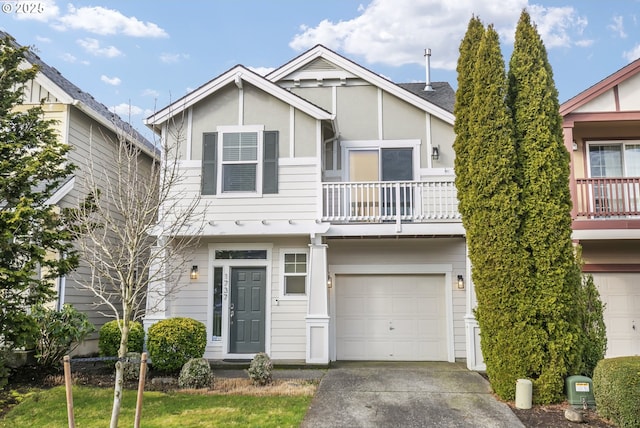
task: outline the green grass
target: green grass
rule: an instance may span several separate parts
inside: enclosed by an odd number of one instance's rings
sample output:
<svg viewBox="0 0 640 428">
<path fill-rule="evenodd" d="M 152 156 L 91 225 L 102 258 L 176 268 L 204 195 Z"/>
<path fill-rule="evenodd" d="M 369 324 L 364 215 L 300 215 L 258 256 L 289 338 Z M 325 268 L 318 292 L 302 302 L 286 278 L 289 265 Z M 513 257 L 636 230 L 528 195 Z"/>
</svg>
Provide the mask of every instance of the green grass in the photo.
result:
<svg viewBox="0 0 640 428">
<path fill-rule="evenodd" d="M 146 428 L 197 427 L 298 427 L 302 421 L 312 398 L 308 396 L 257 396 L 235 395 L 208 395 L 177 393 L 144 392 L 141 425 Z M 12 409 L 0 423 L 0 428 L 25 428 L 29 427 L 54 428 L 68 427 L 65 392 L 64 387 L 57 387 L 49 390 L 40 390 L 32 392 L 18 405 Z M 113 389 L 82 387 L 73 387 L 73 394 L 76 428 L 103 428 L 109 425 L 113 396 Z M 135 411 L 136 391 L 125 390 L 124 399 L 119 421 L 119 427 L 132 427 Z"/>
</svg>

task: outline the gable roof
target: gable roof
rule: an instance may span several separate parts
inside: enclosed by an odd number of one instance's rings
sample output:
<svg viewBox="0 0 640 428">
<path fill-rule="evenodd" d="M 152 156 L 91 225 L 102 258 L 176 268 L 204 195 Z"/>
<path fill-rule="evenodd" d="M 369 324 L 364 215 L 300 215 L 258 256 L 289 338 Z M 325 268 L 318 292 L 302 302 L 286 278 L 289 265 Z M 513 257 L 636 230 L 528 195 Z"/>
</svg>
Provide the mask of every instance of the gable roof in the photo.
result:
<svg viewBox="0 0 640 428">
<path fill-rule="evenodd" d="M 25 58 L 29 63 L 38 67 L 38 73 L 35 78 L 36 82 L 45 88 L 63 103 L 73 105 L 104 126 L 116 133 L 128 136 L 150 155 L 157 156 L 157 149 L 153 143 L 148 140 L 129 123 L 124 121 L 116 114 L 112 112 L 103 104 L 99 102 L 90 94 L 82 90 L 63 76 L 58 70 L 50 66 L 40 59 L 30 48 L 26 53 Z M 0 29 L 0 38 L 8 38 L 15 48 L 23 47 L 9 34 Z"/>
<path fill-rule="evenodd" d="M 406 90 L 432 103 L 453 114 L 455 99 L 455 92 L 448 82 L 432 82 L 431 85 L 433 89 L 432 91 L 424 91 L 425 83 L 398 83 L 397 85 Z"/>
<path fill-rule="evenodd" d="M 352 74 L 427 112 L 452 125 L 454 121 L 453 108 L 449 111 L 446 107 L 452 100 L 448 100 L 451 94 L 441 96 L 440 94 L 431 96 L 419 94 L 412 85 L 410 90 L 383 77 L 321 45 L 315 46 L 267 75 L 266 78 L 273 82 L 276 82 L 320 59 L 333 63 Z M 440 101 L 440 105 L 435 102 L 436 99 Z M 424 88 L 424 82 L 421 87 Z"/>
<path fill-rule="evenodd" d="M 242 82 L 246 82 L 262 90 L 288 104 L 304 112 L 317 119 L 324 120 L 329 120 L 333 119 L 333 115 L 325 110 L 275 84 L 256 73 L 241 65 L 237 65 L 169 105 L 150 116 L 145 120 L 145 124 L 150 127 L 154 128 L 163 123 L 171 117 L 184 111 L 196 103 L 222 88 L 232 83 L 241 86 Z"/>
<path fill-rule="evenodd" d="M 637 59 L 589 88 L 563 103 L 560 107 L 560 113 L 563 117 L 574 111 L 578 108 L 588 103 L 619 84 L 640 72 L 640 59 Z"/>
</svg>

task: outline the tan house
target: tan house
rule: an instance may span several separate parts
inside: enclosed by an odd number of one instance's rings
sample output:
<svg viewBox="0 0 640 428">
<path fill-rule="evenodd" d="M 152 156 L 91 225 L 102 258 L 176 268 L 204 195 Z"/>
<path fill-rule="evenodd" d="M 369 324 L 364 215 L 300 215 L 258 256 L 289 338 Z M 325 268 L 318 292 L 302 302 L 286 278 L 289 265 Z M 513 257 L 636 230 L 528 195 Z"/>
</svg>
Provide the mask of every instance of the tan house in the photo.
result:
<svg viewBox="0 0 640 428">
<path fill-rule="evenodd" d="M 446 82 L 397 84 L 318 44 L 264 77 L 239 64 L 146 119 L 147 126 L 170 139 L 173 118 L 185 117 L 186 137 L 181 144 L 181 166 L 190 178 L 176 193 L 176 198 L 201 195 L 205 224 L 200 247 L 195 250 L 190 277 L 181 278 L 181 292 L 146 313 L 145 327 L 168 317 L 189 316 L 206 323 L 208 336 L 205 357 L 212 359 L 249 359 L 258 352 L 266 352 L 275 360 L 324 364 L 336 360 L 466 360 L 469 368 L 481 368 L 476 324 L 472 314 L 474 302 L 464 231 L 458 211 L 453 169 L 453 116 L 454 92 Z M 149 294 L 164 292 L 170 284 L 155 283 Z"/>
<path fill-rule="evenodd" d="M 83 183 L 91 162 L 95 167 L 108 169 L 116 153 L 116 142 L 119 136 L 124 136 L 142 147 L 146 161 L 150 162 L 157 157 L 155 146 L 102 104 L 76 86 L 32 52 L 28 52 L 27 61 L 32 65 L 36 65 L 39 71 L 35 78 L 26 85 L 23 104 L 20 108 L 27 109 L 40 104 L 44 110 L 45 118 L 57 121 L 55 127 L 60 139 L 72 147 L 68 156 L 70 161 L 77 166 L 75 173 L 59 188 L 48 202 L 61 208 L 76 207 L 86 193 Z M 88 314 L 91 322 L 98 328 L 109 319 L 99 313 L 104 309 L 90 292 L 78 286 L 78 282 L 87 279 L 90 273 L 81 260 L 79 269 L 65 277 L 58 278 L 56 285 L 57 295 L 55 306 L 59 308 L 66 303 L 71 304 L 77 309 Z M 83 353 L 97 351 L 97 342 L 94 337 L 78 350 Z M 0 37 L 12 37 L 6 33 L 0 31 Z M 20 46 L 12 38 L 16 47 Z"/>
<path fill-rule="evenodd" d="M 640 355 L 640 60 L 636 60 L 603 80 L 562 104 L 560 110 L 563 120 L 565 144 L 571 155 L 571 172 L 570 183 L 573 202 L 573 239 L 581 245 L 584 262 L 583 271 L 593 274 L 594 280 L 606 305 L 605 313 L 608 341 L 607 357 Z"/>
</svg>

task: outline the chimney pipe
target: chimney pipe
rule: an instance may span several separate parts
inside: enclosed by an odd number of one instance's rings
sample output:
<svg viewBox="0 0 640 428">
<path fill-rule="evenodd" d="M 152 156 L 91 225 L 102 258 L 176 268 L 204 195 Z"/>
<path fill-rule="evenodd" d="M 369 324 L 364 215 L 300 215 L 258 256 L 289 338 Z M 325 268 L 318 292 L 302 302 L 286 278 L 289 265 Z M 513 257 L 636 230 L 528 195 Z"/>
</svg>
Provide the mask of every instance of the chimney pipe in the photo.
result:
<svg viewBox="0 0 640 428">
<path fill-rule="evenodd" d="M 430 75 L 430 63 L 431 49 L 430 48 L 426 49 L 425 49 L 424 53 L 426 65 L 426 84 L 424 88 L 424 91 L 433 91 L 433 88 L 431 84 Z"/>
</svg>

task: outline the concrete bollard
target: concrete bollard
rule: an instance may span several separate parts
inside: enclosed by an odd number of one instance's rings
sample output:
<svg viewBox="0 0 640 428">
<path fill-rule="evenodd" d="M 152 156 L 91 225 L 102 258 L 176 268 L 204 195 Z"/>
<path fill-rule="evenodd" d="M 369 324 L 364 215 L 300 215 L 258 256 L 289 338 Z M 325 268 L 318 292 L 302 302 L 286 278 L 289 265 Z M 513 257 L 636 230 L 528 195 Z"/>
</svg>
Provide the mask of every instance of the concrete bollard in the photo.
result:
<svg viewBox="0 0 640 428">
<path fill-rule="evenodd" d="M 516 384 L 515 405 L 516 409 L 531 409 L 532 405 L 532 384 L 531 380 L 525 379 L 518 379 Z"/>
</svg>

